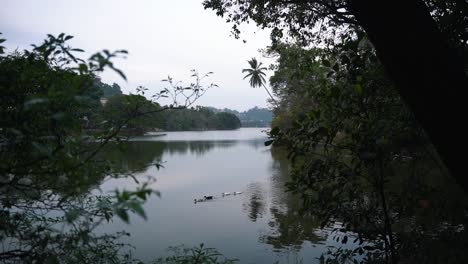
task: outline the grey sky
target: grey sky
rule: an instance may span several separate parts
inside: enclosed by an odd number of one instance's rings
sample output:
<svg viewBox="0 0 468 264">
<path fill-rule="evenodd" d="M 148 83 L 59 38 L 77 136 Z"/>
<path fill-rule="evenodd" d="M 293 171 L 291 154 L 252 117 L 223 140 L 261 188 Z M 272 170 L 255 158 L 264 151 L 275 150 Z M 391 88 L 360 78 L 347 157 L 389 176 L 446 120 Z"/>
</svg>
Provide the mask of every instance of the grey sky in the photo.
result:
<svg viewBox="0 0 468 264">
<path fill-rule="evenodd" d="M 169 74 L 176 80 L 189 81 L 190 69 L 197 69 L 200 73 L 215 72 L 206 82 L 214 82 L 221 87 L 209 91 L 204 97 L 199 100 L 197 104 L 244 110 L 256 106 L 266 107 L 267 93 L 261 88 L 252 89 L 240 71 L 248 66 L 246 60 L 254 56 L 261 58 L 258 49 L 266 47 L 269 43 L 269 33 L 252 26 L 245 29 L 244 37 L 248 40 L 246 44 L 230 36 L 230 26 L 210 10 L 204 10 L 201 4 L 202 0 L 140 0 L 136 1 L 124 0 L 88 0 L 84 1 L 36 0 L 2 0 L 2 8 L 0 12 L 0 31 L 7 40 L 5 44 L 9 51 L 16 48 L 23 49 L 34 43 L 40 43 L 48 33 L 56 35 L 62 32 L 75 36 L 71 43 L 74 47 L 85 49 L 87 55 L 102 49 L 125 49 L 129 51 L 128 59 L 116 61 L 116 65 L 126 73 L 129 82 L 124 81 L 113 72 L 105 72 L 101 77 L 107 83 L 117 82 L 122 88 L 124 93 L 135 92 L 135 86 L 142 85 L 157 91 L 163 84 L 159 81 Z M 267 59 L 260 59 L 267 65 Z"/>
</svg>

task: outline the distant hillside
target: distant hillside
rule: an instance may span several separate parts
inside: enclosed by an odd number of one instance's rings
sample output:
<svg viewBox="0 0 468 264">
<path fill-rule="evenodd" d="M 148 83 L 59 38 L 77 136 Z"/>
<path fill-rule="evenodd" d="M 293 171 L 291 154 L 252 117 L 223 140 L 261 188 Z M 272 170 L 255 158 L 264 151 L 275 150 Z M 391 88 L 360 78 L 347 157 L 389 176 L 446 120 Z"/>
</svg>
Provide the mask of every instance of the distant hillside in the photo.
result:
<svg viewBox="0 0 468 264">
<path fill-rule="evenodd" d="M 136 127 L 147 129 L 162 129 L 168 131 L 220 129 L 236 129 L 240 126 L 245 127 L 270 127 L 272 119 L 272 111 L 266 108 L 254 107 L 246 111 L 241 112 L 227 108 L 221 109 L 210 107 L 197 106 L 199 107 L 181 110 L 170 110 L 149 116 L 140 118 L 132 123 Z M 110 119 L 120 115 L 118 110 L 124 106 L 120 105 L 127 95 L 123 94 L 119 85 L 115 83 L 111 85 L 107 84 L 96 78 L 94 84 L 98 89 L 99 93 L 98 98 L 105 99 L 104 112 L 108 114 L 107 118 Z"/>
<path fill-rule="evenodd" d="M 215 112 L 225 112 L 234 114 L 240 119 L 242 127 L 269 127 L 271 123 L 272 119 L 272 111 L 266 108 L 262 108 L 256 107 L 250 109 L 246 111 L 241 112 L 234 110 L 226 108 L 222 109 L 218 109 L 213 107 L 206 107 Z"/>
<path fill-rule="evenodd" d="M 93 85 L 97 86 L 102 93 L 102 95 L 101 97 L 109 99 L 111 97 L 117 95 L 122 95 L 121 87 L 118 84 L 114 83 L 111 85 L 104 83 L 98 78 L 97 77 Z"/>
</svg>

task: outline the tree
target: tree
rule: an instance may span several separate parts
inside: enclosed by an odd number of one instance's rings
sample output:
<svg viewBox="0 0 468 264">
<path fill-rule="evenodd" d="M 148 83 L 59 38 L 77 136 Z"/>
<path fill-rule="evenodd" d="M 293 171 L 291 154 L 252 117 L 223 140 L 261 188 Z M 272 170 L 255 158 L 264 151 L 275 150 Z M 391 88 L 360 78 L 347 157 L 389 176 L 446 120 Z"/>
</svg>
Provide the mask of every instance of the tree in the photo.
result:
<svg viewBox="0 0 468 264">
<path fill-rule="evenodd" d="M 197 106 L 197 109 L 187 109 L 172 111 L 167 111 L 164 115 L 165 123 L 161 128 L 170 131 L 193 130 L 214 130 L 219 129 L 223 130 L 238 129 L 241 125 L 239 118 L 232 113 L 220 112 L 215 113 L 210 109 L 205 107 Z"/>
<path fill-rule="evenodd" d="M 86 61 L 75 55 L 83 50 L 71 48 L 66 42 L 73 37 L 62 33 L 57 36 L 49 35 L 43 43 L 28 50 L 6 54 L 0 46 L 0 89 L 2 96 L 0 104 L 0 160 L 0 242 L 2 246 L 0 257 L 1 263 L 16 263 L 20 262 L 35 263 L 134 263 L 132 256 L 125 251 L 125 245 L 118 241 L 121 236 L 128 236 L 126 232 L 99 235 L 93 232 L 100 224 L 111 221 L 115 215 L 126 223 L 130 223 L 130 212 L 146 219 L 143 204 L 150 195 L 160 194 L 147 186 L 152 180 L 139 182 L 128 169 L 113 165 L 112 160 L 100 159 L 99 154 L 113 143 L 118 144 L 123 138 L 119 134 L 126 126 L 141 125 L 134 122 L 136 118 L 176 108 L 184 108 L 196 101 L 207 89 L 200 81 L 183 91 L 167 88 L 155 94 L 154 98 L 159 98 L 171 93 L 184 96 L 182 103 L 177 102 L 177 107 L 160 107 L 157 103 L 147 100 L 142 96 L 148 89 L 141 87 L 137 88 L 138 95 L 127 96 L 122 100 L 117 100 L 116 105 L 124 106 L 125 115 L 109 114 L 109 119 L 94 123 L 97 131 L 90 134 L 83 118 L 99 108 L 99 88 L 96 84 L 96 76 L 108 67 L 125 79 L 125 74 L 112 64 L 112 59 L 127 54 L 125 50 L 110 51 L 106 50 L 94 54 Z M 106 179 L 131 176 L 139 186 L 134 190 L 116 190 L 110 194 L 100 195 L 89 192 Z M 160 163 L 152 163 L 151 166 L 160 167 Z"/>
<path fill-rule="evenodd" d="M 349 249 L 336 248 L 324 259 L 325 263 L 352 263 L 357 260 L 363 263 L 459 263 L 465 258 L 464 248 L 457 246 L 459 242 L 468 240 L 467 232 L 458 231 L 456 227 L 466 225 L 467 218 L 461 214 L 468 205 L 467 195 L 452 180 L 435 153 L 427 137 L 397 93 L 364 35 L 360 33 L 361 39 L 349 40 L 337 46 L 330 52 L 316 48 L 308 50 L 292 45 L 283 45 L 275 51 L 279 56 L 271 82 L 274 90 L 278 94 L 280 108 L 276 111 L 271 135 L 275 138 L 275 147 L 287 148 L 291 162 L 291 180 L 287 185 L 289 190 L 302 196 L 305 217 L 311 215 L 319 219 L 323 227 L 335 228 L 332 234 L 337 242 L 348 244 L 354 241 Z M 348 46 L 359 44 L 358 53 L 348 53 Z M 437 253 L 433 254 L 433 248 L 438 248 Z"/>
<path fill-rule="evenodd" d="M 82 261 L 86 262 L 125 261 L 128 257 L 117 253 L 122 247 L 114 240 L 126 234 L 97 235 L 92 232 L 101 222 L 110 221 L 115 214 L 128 222 L 128 211 L 132 210 L 145 218 L 141 205 L 148 196 L 154 192 L 143 184 L 135 191 L 123 191 L 108 196 L 86 195 L 90 188 L 115 172 L 104 162 L 97 162 L 95 158 L 97 153 L 115 138 L 120 128 L 103 125 L 103 132 L 93 135 L 88 135 L 82 130 L 84 113 L 89 113 L 99 99 L 95 97 L 97 89 L 93 84 L 96 74 L 112 66 L 111 58 L 127 53 L 123 51 L 110 52 L 106 51 L 94 54 L 87 62 L 78 58 L 73 54 L 81 50 L 69 47 L 66 42 L 73 37 L 63 34 L 56 37 L 51 35 L 40 46 L 34 46 L 33 50 L 8 54 L 0 54 L 0 88 L 3 96 L 0 111 L 2 118 L 0 137 L 0 155 L 2 162 L 0 169 L 0 178 L 1 182 L 0 239 L 2 246 L 0 260 L 6 263 L 51 261 L 68 263 Z M 66 227 L 63 233 L 57 226 Z"/>
<path fill-rule="evenodd" d="M 233 32 L 236 37 L 240 35 L 239 25 L 251 19 L 261 27 L 272 29 L 273 46 L 285 39 L 292 40 L 306 46 L 313 44 L 333 45 L 357 29 L 364 29 L 377 50 L 379 58 L 395 83 L 398 90 L 404 101 L 408 104 L 444 159 L 445 163 L 459 183 L 468 193 L 468 178 L 464 176 L 464 162 L 461 156 L 453 152 L 453 147 L 459 144 L 459 138 L 463 138 L 463 133 L 458 124 L 463 117 L 463 98 L 459 96 L 459 92 L 468 86 L 468 82 L 463 59 L 467 51 L 467 32 L 468 24 L 466 18 L 467 2 L 458 0 L 444 1 L 431 0 L 421 1 L 413 1 L 403 4 L 392 1 L 373 3 L 358 0 L 310 1 L 252 1 L 206 0 L 203 6 L 215 10 L 219 16 L 227 16 L 227 22 L 233 22 Z M 434 105 L 444 105 L 435 109 Z"/>
<path fill-rule="evenodd" d="M 225 130 L 230 129 L 237 129 L 241 126 L 241 122 L 237 116 L 231 113 L 222 112 L 214 114 L 217 121 L 217 129 Z"/>
<path fill-rule="evenodd" d="M 460 96 L 459 91 L 468 87 L 468 81 L 462 56 L 458 57 L 446 36 L 442 35 L 432 17 L 429 10 L 422 1 L 411 1 L 407 3 L 403 7 L 393 1 L 380 2 L 378 7 L 373 3 L 361 1 L 350 1 L 350 9 L 366 32 L 377 50 L 380 60 L 384 65 L 402 97 L 412 110 L 419 122 L 423 126 L 441 155 L 445 163 L 459 183 L 468 194 L 468 179 L 465 175 L 465 160 L 453 151 L 454 147 L 459 145 L 459 139 L 465 135 L 460 128 L 459 121 L 463 117 L 464 101 Z M 453 11 L 466 17 L 468 5 L 465 1 L 458 1 Z M 378 11 L 383 8 L 388 11 L 383 14 Z M 434 104 L 442 107 L 433 108 Z M 465 20 L 465 29 L 468 24 Z M 399 19 L 393 19 L 396 15 Z"/>
<path fill-rule="evenodd" d="M 116 95 L 109 98 L 107 103 L 102 107 L 101 114 L 101 119 L 105 120 L 118 128 L 124 122 L 130 118 L 132 119 L 127 122 L 123 129 L 128 133 L 133 134 L 143 134 L 145 132 L 154 128 L 163 128 L 163 114 L 161 113 L 164 108 L 158 104 L 147 100 L 143 95 Z M 145 113 L 144 116 L 140 114 Z"/>
<path fill-rule="evenodd" d="M 247 61 L 249 62 L 250 68 L 243 69 L 242 72 L 247 72 L 243 79 L 249 78 L 250 85 L 252 88 L 259 87 L 263 87 L 265 90 L 269 95 L 272 101 L 276 103 L 275 99 L 274 98 L 268 90 L 265 85 L 265 80 L 264 76 L 266 76 L 265 71 L 268 69 L 266 67 L 262 67 L 262 63 L 257 61 L 256 58 L 252 58 L 252 59 Z"/>
</svg>

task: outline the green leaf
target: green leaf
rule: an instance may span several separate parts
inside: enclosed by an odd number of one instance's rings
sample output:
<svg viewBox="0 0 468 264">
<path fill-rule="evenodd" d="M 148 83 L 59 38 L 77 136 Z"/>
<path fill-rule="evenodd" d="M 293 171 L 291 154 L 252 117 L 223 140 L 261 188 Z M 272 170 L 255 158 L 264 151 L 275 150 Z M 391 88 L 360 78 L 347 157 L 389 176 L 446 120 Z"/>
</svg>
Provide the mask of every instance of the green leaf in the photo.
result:
<svg viewBox="0 0 468 264">
<path fill-rule="evenodd" d="M 270 132 L 271 135 L 277 135 L 279 133 L 280 129 L 278 126 L 276 126 L 272 128 Z"/>
<path fill-rule="evenodd" d="M 79 214 L 78 210 L 71 210 L 67 212 L 66 211 L 65 218 L 68 223 L 71 223 L 78 218 Z"/>
<path fill-rule="evenodd" d="M 88 66 L 86 64 L 82 63 L 83 64 L 79 64 L 79 71 L 82 72 L 88 72 Z"/>
<path fill-rule="evenodd" d="M 120 196 L 122 200 L 126 201 L 130 199 L 130 193 L 124 190 L 121 194 L 121 196 Z"/>
<path fill-rule="evenodd" d="M 136 193 L 137 197 L 138 197 L 143 200 L 146 200 L 146 196 L 147 192 L 143 191 L 139 191 L 137 192 Z"/>
<path fill-rule="evenodd" d="M 355 84 L 354 89 L 356 93 L 361 94 L 362 92 L 362 86 L 359 84 Z"/>
<path fill-rule="evenodd" d="M 129 208 L 131 208 L 136 214 L 140 216 L 144 219 L 147 220 L 147 217 L 145 212 L 143 208 L 140 203 L 134 202 L 129 204 Z"/>
<path fill-rule="evenodd" d="M 121 70 L 116 68 L 112 66 L 110 66 L 113 70 L 119 74 L 124 80 L 128 80 L 127 79 L 125 75 Z"/>
<path fill-rule="evenodd" d="M 126 223 L 128 224 L 129 223 L 129 219 L 128 212 L 126 210 L 122 208 L 119 208 L 115 210 L 116 215 L 122 220 Z"/>
<path fill-rule="evenodd" d="M 322 61 L 322 64 L 327 67 L 330 67 L 331 65 L 330 61 L 325 59 L 325 60 Z"/>
<path fill-rule="evenodd" d="M 346 244 L 348 240 L 348 237 L 345 235 L 342 240 L 342 242 L 341 240 L 342 244 Z"/>
</svg>

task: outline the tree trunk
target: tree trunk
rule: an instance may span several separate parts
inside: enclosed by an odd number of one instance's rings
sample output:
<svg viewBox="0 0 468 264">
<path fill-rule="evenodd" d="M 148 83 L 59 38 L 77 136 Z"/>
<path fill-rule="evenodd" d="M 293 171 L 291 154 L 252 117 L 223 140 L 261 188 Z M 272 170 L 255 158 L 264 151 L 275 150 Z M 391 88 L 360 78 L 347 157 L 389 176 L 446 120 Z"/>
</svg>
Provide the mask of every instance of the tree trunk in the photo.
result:
<svg viewBox="0 0 468 264">
<path fill-rule="evenodd" d="M 449 47 L 447 40 L 438 29 L 427 8 L 421 0 L 398 1 L 390 0 L 375 1 L 357 0 L 349 0 L 349 8 L 365 31 L 376 49 L 380 60 L 385 67 L 390 77 L 394 82 L 402 98 L 411 109 L 419 123 L 425 130 L 438 151 L 446 166 L 467 194 L 468 192 L 468 178 L 466 174 L 465 156 L 459 152 L 466 152 L 466 133 L 463 127 L 466 116 L 466 108 L 467 100 L 461 93 L 468 88 L 468 80 L 464 69 L 463 58 L 457 57 L 455 51 Z"/>
<path fill-rule="evenodd" d="M 275 104 L 277 106 L 278 105 L 277 102 L 267 88 L 263 83 L 263 86 L 266 91 L 269 95 L 272 100 Z"/>
</svg>

